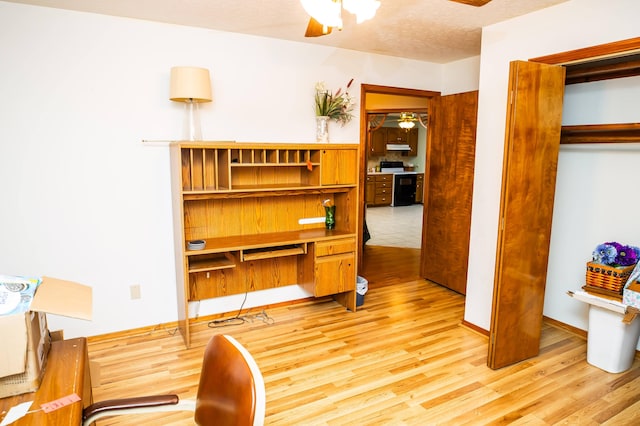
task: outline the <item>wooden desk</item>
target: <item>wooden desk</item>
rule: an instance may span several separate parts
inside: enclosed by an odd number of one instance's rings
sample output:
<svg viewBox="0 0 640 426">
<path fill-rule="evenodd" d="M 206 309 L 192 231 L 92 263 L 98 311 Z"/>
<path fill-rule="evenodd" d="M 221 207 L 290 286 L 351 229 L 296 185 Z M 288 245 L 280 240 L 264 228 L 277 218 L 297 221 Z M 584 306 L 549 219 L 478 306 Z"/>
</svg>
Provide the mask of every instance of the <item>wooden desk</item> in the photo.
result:
<svg viewBox="0 0 640 426">
<path fill-rule="evenodd" d="M 35 412 L 28 414 L 10 425 L 12 426 L 45 425 L 59 426 L 70 425 L 78 426 L 82 423 L 82 409 L 92 403 L 92 394 L 86 337 L 52 342 L 43 380 L 38 391 L 0 399 L 0 420 L 10 408 L 22 402 L 33 401 L 30 410 Z M 40 410 L 40 404 L 58 399 L 76 393 L 82 400 L 49 413 Z"/>
</svg>

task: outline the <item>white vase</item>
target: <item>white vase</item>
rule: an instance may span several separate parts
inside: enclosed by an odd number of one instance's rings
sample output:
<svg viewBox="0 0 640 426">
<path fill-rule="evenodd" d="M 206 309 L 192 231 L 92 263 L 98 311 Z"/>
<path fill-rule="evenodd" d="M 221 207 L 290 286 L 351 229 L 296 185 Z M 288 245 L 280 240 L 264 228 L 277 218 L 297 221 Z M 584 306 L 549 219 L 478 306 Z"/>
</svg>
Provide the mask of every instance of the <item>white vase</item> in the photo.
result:
<svg viewBox="0 0 640 426">
<path fill-rule="evenodd" d="M 329 133 L 328 126 L 330 117 L 326 116 L 316 116 L 316 142 L 326 143 L 330 142 L 329 141 Z"/>
</svg>

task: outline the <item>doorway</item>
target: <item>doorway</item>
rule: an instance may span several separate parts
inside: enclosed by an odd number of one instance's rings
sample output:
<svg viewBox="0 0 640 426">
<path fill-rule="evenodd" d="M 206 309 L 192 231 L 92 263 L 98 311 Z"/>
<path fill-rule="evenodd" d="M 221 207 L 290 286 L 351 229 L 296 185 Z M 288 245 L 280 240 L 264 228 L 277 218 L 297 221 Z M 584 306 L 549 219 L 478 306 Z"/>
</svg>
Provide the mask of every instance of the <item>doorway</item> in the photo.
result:
<svg viewBox="0 0 640 426">
<path fill-rule="evenodd" d="M 385 90 L 384 99 L 397 98 L 402 102 L 416 100 L 422 107 L 426 104 L 427 118 L 427 131 L 422 196 L 423 213 L 419 254 L 421 259 L 420 277 L 466 295 L 467 268 L 475 154 L 475 143 L 478 91 L 474 91 L 443 96 L 438 92 L 419 91 L 407 89 L 373 87 L 368 93 L 369 86 L 363 85 L 361 131 L 361 173 L 360 182 L 372 187 L 367 171 L 368 152 L 376 149 L 375 138 L 369 138 L 367 116 L 368 112 L 381 107 L 375 101 L 381 98 L 380 90 Z M 366 195 L 372 193 L 365 188 L 360 197 L 359 223 L 365 224 L 366 208 Z M 364 240 L 359 240 L 359 271 L 364 259 Z M 388 95 L 396 90 L 397 96 Z M 380 200 L 373 200 L 377 205 Z"/>
<path fill-rule="evenodd" d="M 361 269 L 366 255 L 364 248 L 366 241 L 366 234 L 371 220 L 371 230 L 378 235 L 373 234 L 372 243 L 377 244 L 386 244 L 390 243 L 392 247 L 402 247 L 401 243 L 397 243 L 388 235 L 396 230 L 407 229 L 410 223 L 414 230 L 413 237 L 418 236 L 419 246 L 414 248 L 422 249 L 422 238 L 423 204 L 394 207 L 389 206 L 379 207 L 367 207 L 366 194 L 368 188 L 371 196 L 372 186 L 366 184 L 370 169 L 375 171 L 376 164 L 381 160 L 390 160 L 401 161 L 408 166 L 413 163 L 417 163 L 417 173 L 424 173 L 426 169 L 429 137 L 429 124 L 423 132 L 423 143 L 418 146 L 418 153 L 414 156 L 404 155 L 400 152 L 384 151 L 372 151 L 370 143 L 371 116 L 391 117 L 388 123 L 398 122 L 395 116 L 405 112 L 411 112 L 428 117 L 429 108 L 433 100 L 440 96 L 439 92 L 363 84 L 361 88 L 361 112 L 360 116 L 361 128 L 360 134 L 361 158 L 360 195 L 359 223 L 364 225 L 359 231 L 359 269 Z M 386 238 L 376 231 L 382 229 L 388 230 Z M 367 214 L 373 208 L 372 215 Z M 411 243 L 412 247 L 417 244 Z"/>
<path fill-rule="evenodd" d="M 399 97 L 393 106 L 406 109 L 399 113 L 395 109 L 367 110 L 368 131 L 367 168 L 367 183 L 365 187 L 366 210 L 365 219 L 370 238 L 364 245 L 369 246 L 398 247 L 420 249 L 422 231 L 424 174 L 426 157 L 427 125 L 427 108 L 411 108 L 406 99 Z"/>
</svg>

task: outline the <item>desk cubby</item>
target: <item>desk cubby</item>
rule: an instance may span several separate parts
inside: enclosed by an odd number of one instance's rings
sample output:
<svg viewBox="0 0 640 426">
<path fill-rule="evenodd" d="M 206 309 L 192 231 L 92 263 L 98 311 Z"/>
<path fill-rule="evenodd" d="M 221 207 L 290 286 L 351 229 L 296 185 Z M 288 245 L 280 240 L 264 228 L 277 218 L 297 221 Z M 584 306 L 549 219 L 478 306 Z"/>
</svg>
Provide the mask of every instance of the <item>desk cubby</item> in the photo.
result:
<svg viewBox="0 0 640 426">
<path fill-rule="evenodd" d="M 291 285 L 301 285 L 316 297 L 332 296 L 351 311 L 355 310 L 356 250 L 358 207 L 358 144 L 309 144 L 176 142 L 171 144 L 171 161 L 175 235 L 179 328 L 184 337 L 186 345 L 190 346 L 189 302 Z M 305 221 L 301 219 L 325 217 L 323 204 L 327 199 L 336 206 L 336 229 L 326 230 L 323 221 Z M 188 250 L 188 241 L 205 240 L 205 247 L 200 250 Z"/>
</svg>

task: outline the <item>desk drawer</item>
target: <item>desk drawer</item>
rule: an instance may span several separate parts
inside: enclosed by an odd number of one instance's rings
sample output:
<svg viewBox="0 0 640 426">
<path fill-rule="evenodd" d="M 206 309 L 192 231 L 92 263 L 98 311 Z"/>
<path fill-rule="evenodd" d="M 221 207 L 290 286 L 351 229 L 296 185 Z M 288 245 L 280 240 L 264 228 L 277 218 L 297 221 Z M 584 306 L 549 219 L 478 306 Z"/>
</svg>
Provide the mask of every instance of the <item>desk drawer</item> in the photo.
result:
<svg viewBox="0 0 640 426">
<path fill-rule="evenodd" d="M 317 242 L 316 245 L 316 257 L 332 255 L 343 253 L 347 253 L 354 252 L 356 247 L 355 237 L 349 237 L 347 238 Z"/>
</svg>

